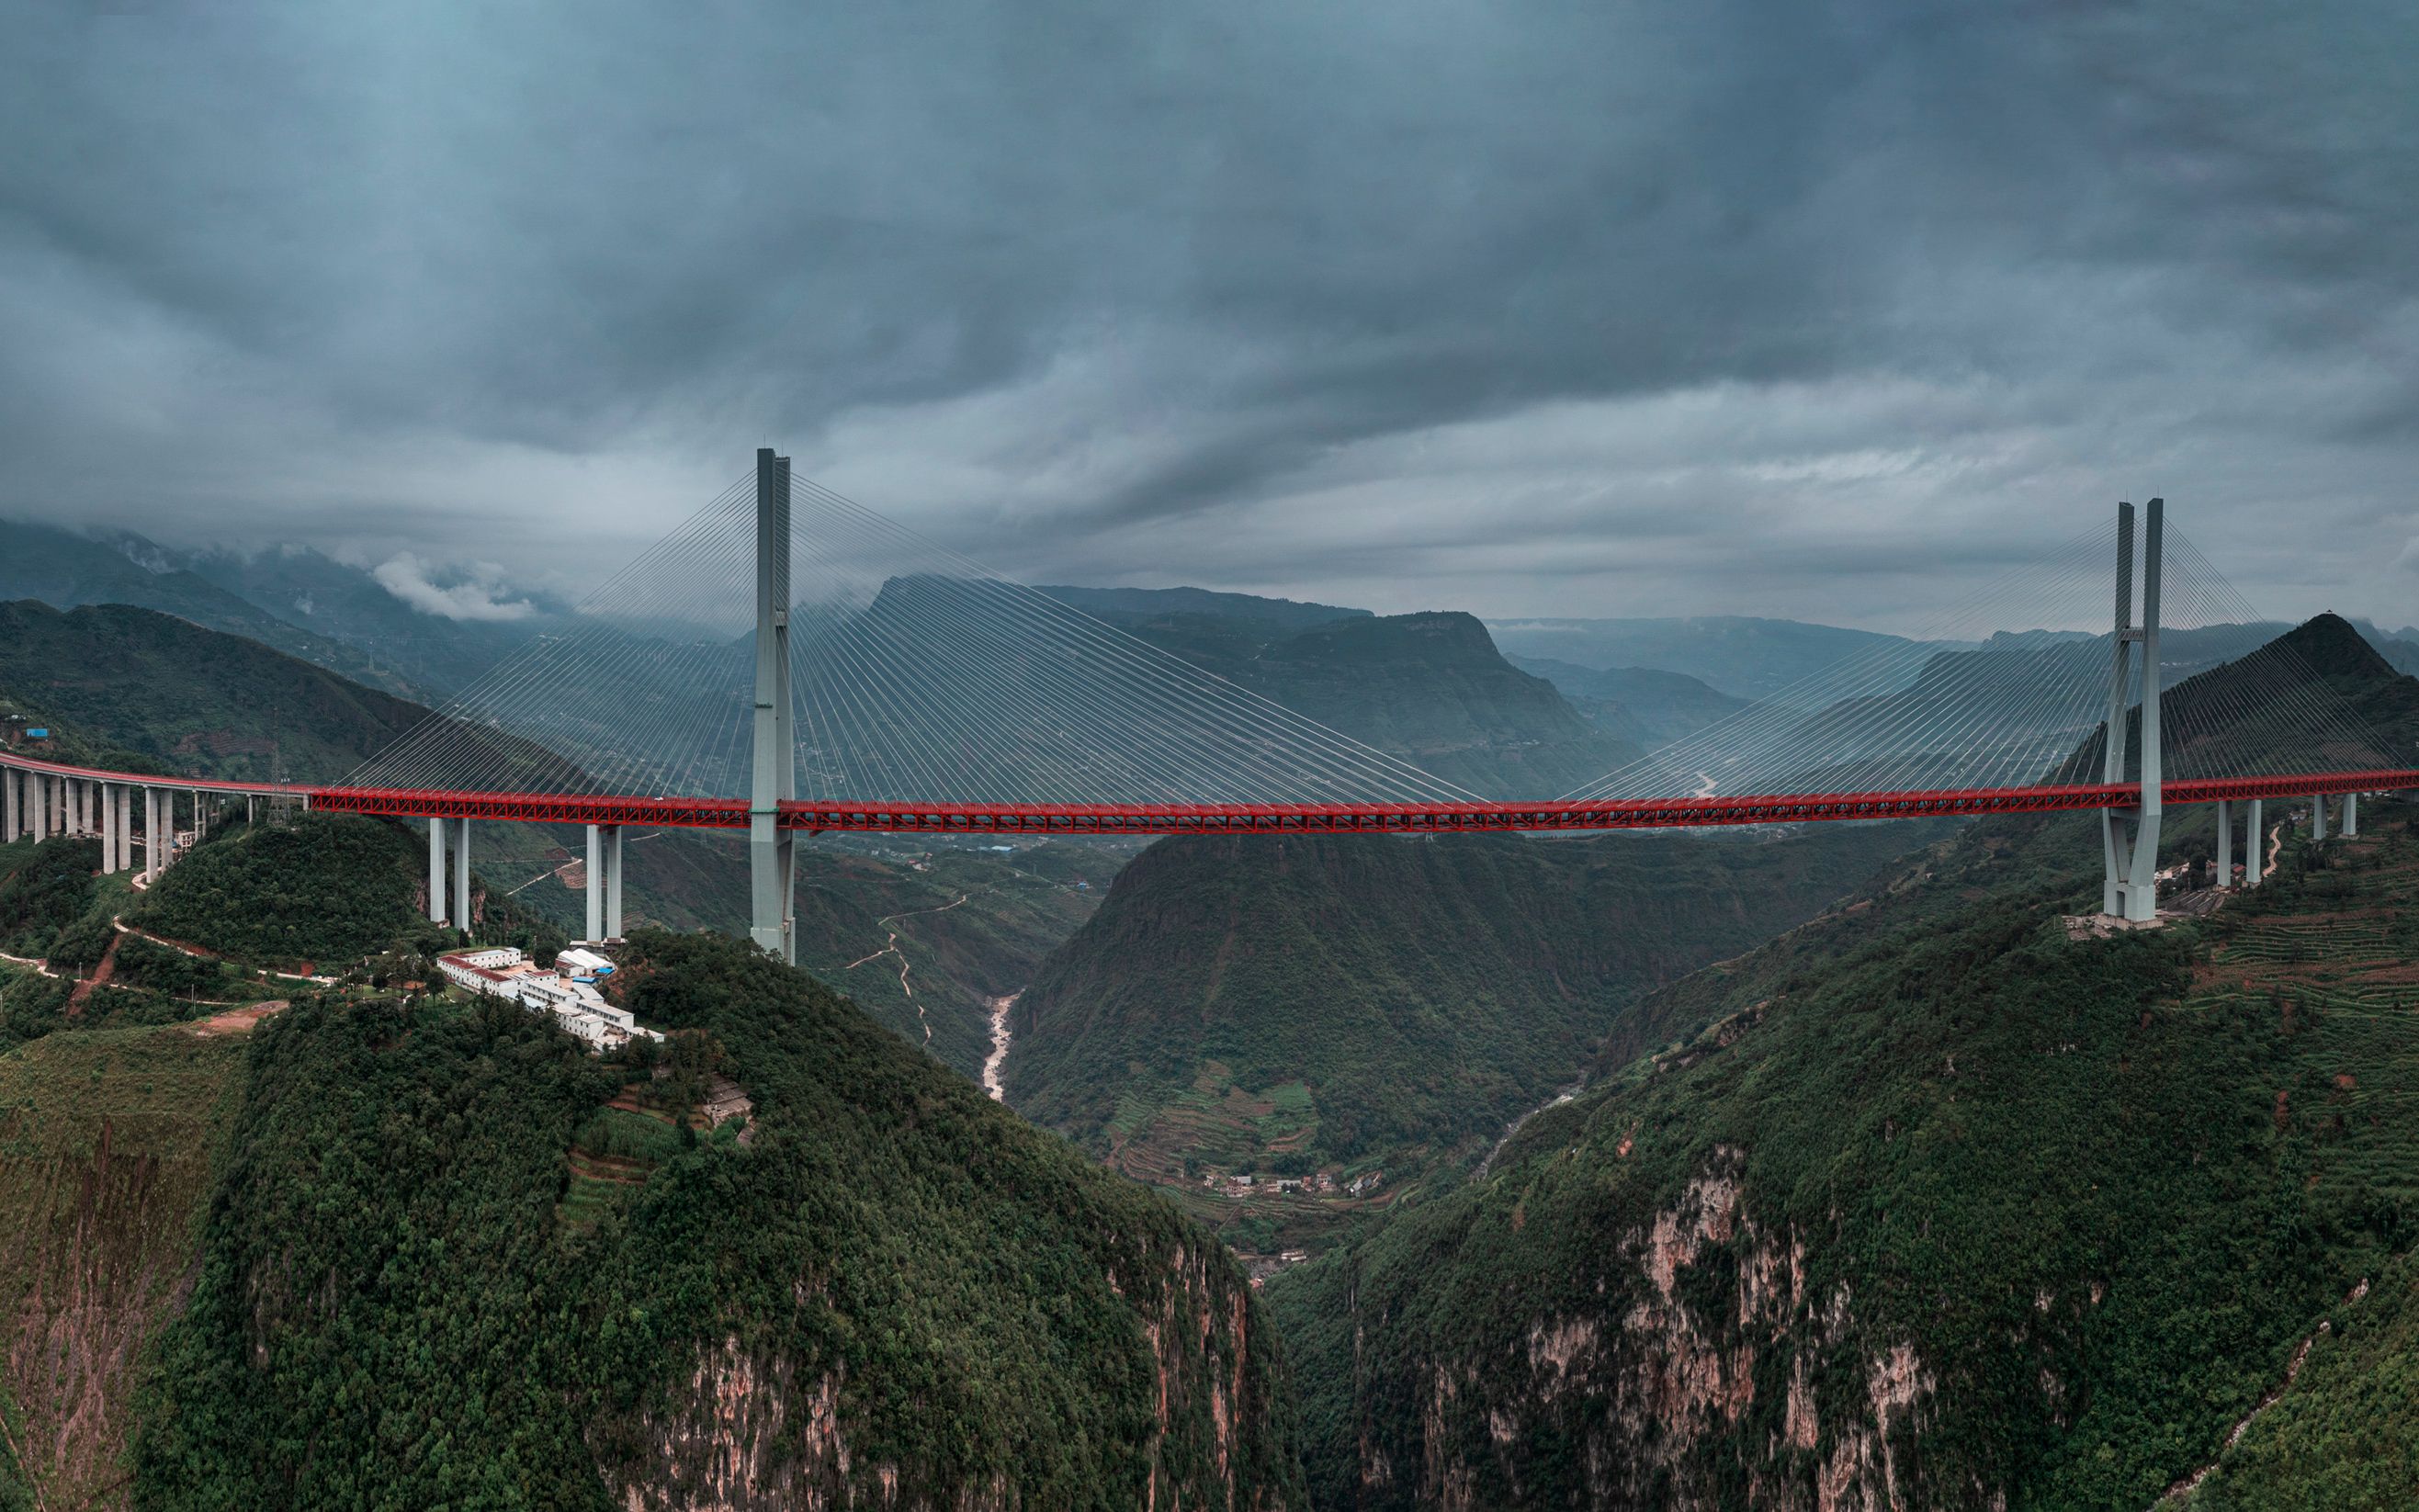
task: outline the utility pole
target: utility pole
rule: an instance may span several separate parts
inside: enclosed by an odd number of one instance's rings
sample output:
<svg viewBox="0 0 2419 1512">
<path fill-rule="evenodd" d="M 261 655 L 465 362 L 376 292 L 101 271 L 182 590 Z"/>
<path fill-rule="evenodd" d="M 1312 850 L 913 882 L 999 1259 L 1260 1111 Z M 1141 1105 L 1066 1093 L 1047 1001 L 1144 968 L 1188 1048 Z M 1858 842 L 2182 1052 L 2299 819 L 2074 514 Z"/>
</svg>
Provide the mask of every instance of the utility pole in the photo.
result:
<svg viewBox="0 0 2419 1512">
<path fill-rule="evenodd" d="M 752 941 L 786 963 L 794 964 L 794 838 L 779 825 L 779 804 L 794 797 L 794 747 L 793 742 L 788 634 L 790 600 L 790 460 L 764 447 L 757 453 L 756 653 L 749 831 Z"/>
<path fill-rule="evenodd" d="M 2162 752 L 2159 632 L 2162 579 L 2164 500 L 2153 497 L 2147 504 L 2142 558 L 2142 624 L 2133 624 L 2134 510 L 2130 502 L 2119 504 L 2113 664 L 2104 747 L 2103 782 L 2126 781 L 2129 699 L 2134 647 L 2139 645 L 2142 683 L 2139 727 L 2140 798 L 2134 807 L 2103 809 L 2104 872 L 2103 913 L 2144 923 L 2156 918 L 2156 872 L 2162 813 Z"/>
</svg>

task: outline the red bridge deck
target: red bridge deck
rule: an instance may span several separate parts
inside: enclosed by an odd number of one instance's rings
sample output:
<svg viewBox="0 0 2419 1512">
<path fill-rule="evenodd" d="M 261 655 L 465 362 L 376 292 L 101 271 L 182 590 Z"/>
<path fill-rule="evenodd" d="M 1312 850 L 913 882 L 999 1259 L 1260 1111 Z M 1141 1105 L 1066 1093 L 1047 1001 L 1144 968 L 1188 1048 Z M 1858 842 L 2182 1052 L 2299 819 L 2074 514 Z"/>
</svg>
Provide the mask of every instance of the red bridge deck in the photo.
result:
<svg viewBox="0 0 2419 1512">
<path fill-rule="evenodd" d="M 1662 799 L 1430 804 L 1163 805 L 923 804 L 901 801 L 792 802 L 781 807 L 780 825 L 793 830 L 994 835 L 1119 835 L 1599 830 L 1749 825 L 2075 810 L 2134 805 L 2140 798 L 2136 783 Z M 105 771 L 9 756 L 0 764 L 91 779 L 236 795 L 293 794 L 321 810 L 395 817 L 442 817 L 516 822 L 743 828 L 749 823 L 747 800 L 275 785 Z M 2419 788 L 2419 769 L 2172 780 L 2162 784 L 2163 803 L 2173 805 Z"/>
</svg>

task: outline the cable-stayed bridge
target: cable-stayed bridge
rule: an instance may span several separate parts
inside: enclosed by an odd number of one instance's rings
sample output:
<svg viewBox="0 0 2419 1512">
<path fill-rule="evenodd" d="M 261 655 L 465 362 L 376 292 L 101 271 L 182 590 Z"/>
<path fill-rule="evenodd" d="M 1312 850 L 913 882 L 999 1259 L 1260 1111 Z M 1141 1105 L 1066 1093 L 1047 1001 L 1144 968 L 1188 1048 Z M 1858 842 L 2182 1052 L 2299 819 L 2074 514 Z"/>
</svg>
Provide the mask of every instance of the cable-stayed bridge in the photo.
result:
<svg viewBox="0 0 2419 1512">
<path fill-rule="evenodd" d="M 2419 757 L 2367 728 L 2308 637 L 2266 638 L 2257 613 L 2165 518 L 2162 501 L 2120 506 L 2112 524 L 2023 563 L 1915 641 L 1884 643 L 1567 794 L 1504 796 L 1460 788 L 946 549 L 810 481 L 766 450 L 756 468 L 588 596 L 564 632 L 537 638 L 339 784 L 300 786 L 200 782 L 70 767 L 0 752 L 6 838 L 62 830 L 100 834 L 109 869 L 131 865 L 131 794 L 144 793 L 146 869 L 174 855 L 176 796 L 190 794 L 195 836 L 209 810 L 234 796 L 296 796 L 312 808 L 429 821 L 431 918 L 468 920 L 470 824 L 478 820 L 588 825 L 590 937 L 621 933 L 621 835 L 629 825 L 744 829 L 749 838 L 753 937 L 791 959 L 794 838 L 824 831 L 986 836 L 1564 831 L 2097 810 L 2103 814 L 2106 911 L 2141 920 L 2154 914 L 2160 818 L 2168 805 L 2217 803 L 2229 852 L 2237 806 L 2283 799 L 2343 795 L 2343 825 L 2356 827 L 2358 793 L 2419 787 Z"/>
</svg>

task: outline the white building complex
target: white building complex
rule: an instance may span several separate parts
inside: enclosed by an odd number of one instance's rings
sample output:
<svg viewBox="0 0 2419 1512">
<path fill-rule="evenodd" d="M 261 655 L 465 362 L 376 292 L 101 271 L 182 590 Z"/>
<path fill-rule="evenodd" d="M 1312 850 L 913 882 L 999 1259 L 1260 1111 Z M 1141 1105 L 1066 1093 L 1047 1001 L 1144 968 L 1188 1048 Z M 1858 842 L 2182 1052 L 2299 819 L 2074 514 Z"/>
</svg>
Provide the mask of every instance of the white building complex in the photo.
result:
<svg viewBox="0 0 2419 1512">
<path fill-rule="evenodd" d="M 593 1054 L 623 1045 L 640 1034 L 661 1042 L 662 1033 L 638 1026 L 629 1011 L 605 1001 L 592 982 L 613 970 L 610 962 L 593 952 L 567 949 L 560 954 L 556 969 L 540 968 L 515 947 L 468 949 L 438 957 L 439 969 L 450 981 L 468 990 L 517 1001 L 532 1011 L 550 1012 L 563 1029 L 589 1045 Z"/>
</svg>

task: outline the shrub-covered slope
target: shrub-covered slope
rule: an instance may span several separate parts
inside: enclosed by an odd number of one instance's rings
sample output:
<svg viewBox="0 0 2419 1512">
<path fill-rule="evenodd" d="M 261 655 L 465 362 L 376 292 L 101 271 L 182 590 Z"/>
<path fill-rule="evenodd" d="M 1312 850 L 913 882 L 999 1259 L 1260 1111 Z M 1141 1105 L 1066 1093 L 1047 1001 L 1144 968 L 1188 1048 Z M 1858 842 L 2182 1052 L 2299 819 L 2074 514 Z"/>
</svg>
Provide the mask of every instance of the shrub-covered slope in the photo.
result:
<svg viewBox="0 0 2419 1512">
<path fill-rule="evenodd" d="M 31 600 L 0 604 L 0 685 L 41 715 L 176 768 L 259 780 L 271 776 L 272 748 L 282 748 L 288 780 L 332 781 L 394 740 L 428 714 L 424 708 L 242 637 L 208 629 L 169 614 L 111 603 L 62 611 Z"/>
<path fill-rule="evenodd" d="M 1535 841 L 1512 837 L 1180 839 L 1159 842 L 1122 872 L 1100 912 L 1046 963 L 1015 1011 L 1006 1082 L 1012 1105 L 1146 1179 L 1197 1185 L 1198 1175 L 1254 1170 L 1283 1177 L 1378 1164 L 1394 1187 L 1426 1159 L 1475 1150 L 1566 1081 L 1607 1035 L 1625 1043 L 1621 1007 L 1641 991 L 1759 942 L 1815 913 L 1918 837 L 1918 831 L 1841 825 L 1777 841 L 1626 835 Z"/>
<path fill-rule="evenodd" d="M 0 1051 L 0 1506 L 118 1508 L 126 1505 L 122 1460 L 133 1428 L 132 1391 L 146 1350 L 159 1327 L 174 1315 L 191 1273 L 195 1231 L 209 1192 L 212 1150 L 231 1111 L 243 1063 L 240 1040 L 178 1026 L 52 1035 Z M 8 1487 L 13 1477 L 27 1495 L 11 1503 Z"/>
<path fill-rule="evenodd" d="M 2277 879 L 2204 920 L 2106 939 L 2070 939 L 2057 916 L 2092 905 L 2096 837 L 2079 818 L 1982 825 L 1873 898 L 1642 1004 L 1641 1015 L 1691 1039 L 1526 1126 L 1487 1178 L 1271 1286 L 1308 1397 L 1305 1454 L 1324 1505 L 2144 1507 L 2220 1455 L 2230 1430 L 2285 1379 L 2299 1348 L 2364 1279 L 2399 1276 L 2419 1219 L 2419 1149 L 2405 1106 L 2418 1089 L 2418 847 L 2408 810 L 2370 805 L 2361 839 L 2288 855 Z M 2413 1421 L 2405 1374 L 2359 1365 L 2349 1328 L 2288 1396 L 2308 1411 L 2259 1417 L 2203 1491 L 2211 1506 L 2406 1506 L 2419 1490 L 2407 1465 L 2331 1475 L 2324 1455 L 2378 1442 L 2355 1414 L 2383 1410 Z"/>
<path fill-rule="evenodd" d="M 525 1504 L 560 1506 L 1282 1507 L 1299 1504 L 1289 1396 L 1265 1325 L 1233 1260 L 1171 1209 L 1029 1128 L 812 980 L 728 939 L 641 933 L 622 981 L 642 1022 L 711 1033 L 755 1104 L 746 1141 L 731 1126 L 659 1151 L 664 1161 L 591 1222 L 562 1222 L 569 1146 L 611 1089 L 605 1072 L 532 1016 L 502 1007 L 301 1004 L 260 1030 L 191 1306 L 163 1347 L 136 1464 L 137 1501 L 172 1506 Z"/>
</svg>

